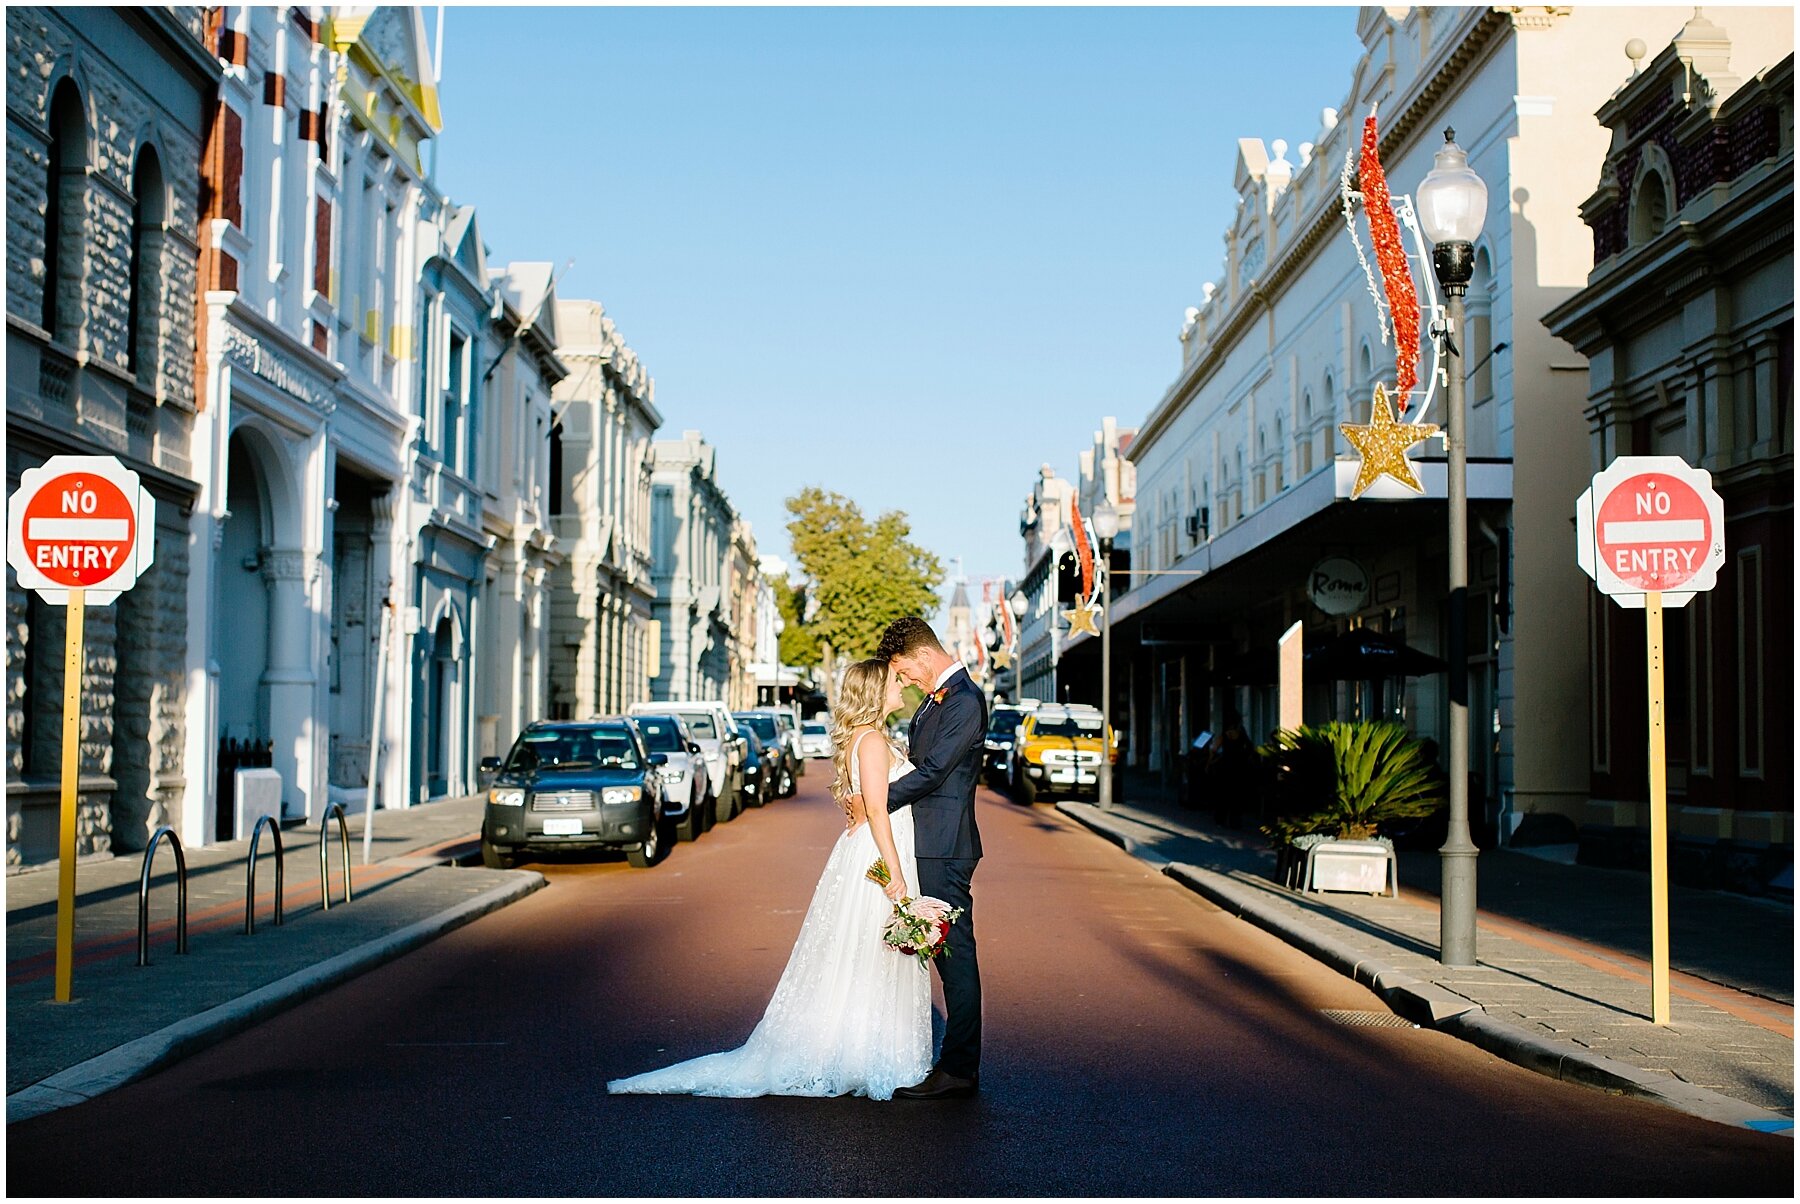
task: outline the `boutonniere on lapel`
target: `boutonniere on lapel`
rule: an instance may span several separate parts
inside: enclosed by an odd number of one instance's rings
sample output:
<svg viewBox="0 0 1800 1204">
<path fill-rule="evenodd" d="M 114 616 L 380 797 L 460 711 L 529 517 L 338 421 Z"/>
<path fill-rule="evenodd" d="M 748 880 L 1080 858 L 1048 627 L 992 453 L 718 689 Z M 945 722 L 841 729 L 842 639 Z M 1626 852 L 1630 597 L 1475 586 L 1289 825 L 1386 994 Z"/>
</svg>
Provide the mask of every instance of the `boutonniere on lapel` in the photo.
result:
<svg viewBox="0 0 1800 1204">
<path fill-rule="evenodd" d="M 948 693 L 948 686 L 938 688 L 928 696 L 929 700 L 935 705 L 942 705 Z"/>
</svg>

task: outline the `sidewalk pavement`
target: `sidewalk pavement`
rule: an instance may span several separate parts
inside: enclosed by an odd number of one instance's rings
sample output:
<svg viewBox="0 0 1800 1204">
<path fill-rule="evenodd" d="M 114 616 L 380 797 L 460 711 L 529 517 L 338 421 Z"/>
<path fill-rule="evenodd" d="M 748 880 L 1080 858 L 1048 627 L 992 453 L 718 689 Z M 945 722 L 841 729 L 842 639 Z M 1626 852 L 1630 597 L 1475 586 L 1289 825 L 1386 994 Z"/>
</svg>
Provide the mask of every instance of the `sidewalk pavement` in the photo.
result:
<svg viewBox="0 0 1800 1204">
<path fill-rule="evenodd" d="M 350 817 L 352 901 L 344 903 L 336 821 L 330 825 L 331 907 L 321 907 L 317 824 L 284 829 L 284 924 L 273 925 L 274 847 L 266 831 L 257 852 L 256 933 L 244 934 L 247 840 L 224 843 L 188 851 L 188 954 L 175 952 L 177 894 L 174 856 L 159 845 L 151 881 L 150 966 L 136 966 L 140 853 L 78 865 L 72 1003 L 53 1002 L 57 880 L 54 867 L 11 875 L 5 879 L 7 990 L 6 1082 L 8 1123 L 74 1104 L 129 1082 L 543 887 L 545 879 L 536 872 L 479 869 L 478 842 L 483 797 L 471 796 L 375 814 L 370 865 L 361 860 L 362 815 Z"/>
<path fill-rule="evenodd" d="M 1791 1135 L 1793 1111 L 1792 906 L 1715 892 L 1675 889 L 1672 905 L 1672 1024 L 1660 1028 L 1649 1022 L 1648 883 L 1646 875 L 1546 862 L 1511 850 L 1485 850 L 1478 861 L 1478 966 L 1447 968 L 1437 961 L 1439 926 L 1435 853 L 1401 854 L 1400 898 L 1290 891 L 1274 880 L 1275 855 L 1259 833 L 1229 830 L 1133 781 L 1124 801 L 1105 813 L 1092 804 L 1062 801 L 1057 809 L 1210 900 L 1361 981 L 1409 1019 L 1459 1036 L 1511 1061 L 1555 1077 L 1649 1098 L 1708 1119 Z"/>
</svg>

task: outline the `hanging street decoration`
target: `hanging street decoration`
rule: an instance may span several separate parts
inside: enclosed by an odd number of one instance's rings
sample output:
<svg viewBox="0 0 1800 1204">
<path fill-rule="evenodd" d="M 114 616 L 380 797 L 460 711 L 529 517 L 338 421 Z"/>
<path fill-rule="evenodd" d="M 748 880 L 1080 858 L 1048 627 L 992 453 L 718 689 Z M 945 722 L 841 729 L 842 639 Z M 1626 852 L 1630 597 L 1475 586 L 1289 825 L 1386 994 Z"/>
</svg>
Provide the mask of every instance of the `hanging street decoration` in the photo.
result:
<svg viewBox="0 0 1800 1204">
<path fill-rule="evenodd" d="M 1081 631 L 1098 637 L 1096 621 L 1101 612 L 1100 607 L 1090 598 L 1078 600 L 1073 608 L 1062 612 L 1069 623 L 1071 636 Z"/>
<path fill-rule="evenodd" d="M 1010 668 L 1012 656 L 1009 649 L 1003 648 L 994 651 L 991 656 L 993 668 L 997 671 Z"/>
<path fill-rule="evenodd" d="M 1409 410 L 1409 396 L 1416 385 L 1420 340 L 1420 308 L 1401 232 L 1378 153 L 1377 118 L 1373 109 L 1364 124 L 1359 167 L 1360 187 L 1394 334 L 1396 363 L 1396 404 L 1402 417 Z"/>
<path fill-rule="evenodd" d="M 1358 498 L 1384 476 L 1418 494 L 1425 490 L 1408 455 L 1409 449 L 1440 433 L 1440 427 L 1423 421 L 1440 375 L 1435 365 L 1414 413 L 1408 418 L 1419 379 L 1422 310 L 1402 226 L 1411 232 L 1414 251 L 1423 264 L 1425 257 L 1423 238 L 1409 197 L 1392 197 L 1379 156 L 1379 136 L 1376 110 L 1372 105 L 1359 144 L 1347 147 L 1340 182 L 1345 221 L 1364 272 L 1384 344 L 1391 328 L 1394 337 L 1395 379 L 1392 392 L 1380 381 L 1375 385 L 1369 424 L 1342 423 L 1339 427 L 1361 459 L 1351 498 Z M 1354 212 L 1359 202 L 1366 216 L 1376 263 L 1372 268 L 1359 237 Z M 1424 273 L 1427 299 L 1437 333 L 1438 301 L 1428 272 Z M 1436 361 L 1441 365 L 1443 346 L 1435 344 Z"/>
<path fill-rule="evenodd" d="M 1439 429 L 1436 424 L 1397 422 L 1384 387 L 1379 381 L 1375 386 L 1370 424 L 1342 423 L 1339 428 L 1361 457 L 1358 473 L 1351 495 L 1353 501 L 1385 475 L 1416 493 L 1424 493 L 1424 488 L 1407 453 L 1415 445 L 1436 435 Z"/>
</svg>

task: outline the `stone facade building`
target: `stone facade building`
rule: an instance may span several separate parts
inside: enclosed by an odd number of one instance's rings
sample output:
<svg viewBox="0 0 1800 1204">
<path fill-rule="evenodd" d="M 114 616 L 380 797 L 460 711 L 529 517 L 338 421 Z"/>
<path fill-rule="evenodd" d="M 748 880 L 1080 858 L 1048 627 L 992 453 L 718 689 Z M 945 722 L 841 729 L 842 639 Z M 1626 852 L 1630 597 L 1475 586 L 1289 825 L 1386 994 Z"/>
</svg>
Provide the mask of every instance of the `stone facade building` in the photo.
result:
<svg viewBox="0 0 1800 1204">
<path fill-rule="evenodd" d="M 1595 189 L 1580 211 L 1592 234 L 1594 265 L 1585 286 L 1547 315 L 1544 325 L 1588 358 L 1589 471 L 1628 455 L 1673 455 L 1708 471 L 1724 501 L 1726 561 L 1715 588 L 1664 614 L 1668 781 L 1677 873 L 1688 881 L 1758 890 L 1793 860 L 1794 688 L 1785 668 L 1793 660 L 1794 103 L 1792 26 L 1713 8 L 1694 18 L 1598 108 L 1597 119 L 1610 133 Z M 1588 805 L 1580 816 L 1583 860 L 1608 864 L 1648 863 L 1648 762 L 1642 615 L 1589 590 Z"/>
<path fill-rule="evenodd" d="M 554 389 L 556 415 L 550 438 L 550 518 L 565 558 L 552 576 L 551 717 L 572 718 L 621 713 L 633 702 L 648 700 L 655 594 L 651 578 L 651 443 L 663 420 L 654 403 L 654 382 L 598 301 L 575 300 L 558 303 L 558 354 L 570 372 Z"/>
<path fill-rule="evenodd" d="M 192 757 L 184 640 L 191 578 L 189 519 L 201 488 L 195 469 L 195 323 L 197 242 L 202 203 L 199 165 L 221 68 L 205 48 L 204 10 L 194 7 L 86 10 L 22 7 L 7 8 L 7 490 L 13 492 L 23 471 L 59 454 L 115 455 L 136 471 L 157 502 L 155 563 L 132 591 L 86 612 L 77 849 L 82 856 L 140 849 L 155 826 L 178 816 L 203 763 Z M 41 862 L 55 855 L 59 810 L 64 612 L 21 590 L 7 569 L 7 864 Z"/>
</svg>

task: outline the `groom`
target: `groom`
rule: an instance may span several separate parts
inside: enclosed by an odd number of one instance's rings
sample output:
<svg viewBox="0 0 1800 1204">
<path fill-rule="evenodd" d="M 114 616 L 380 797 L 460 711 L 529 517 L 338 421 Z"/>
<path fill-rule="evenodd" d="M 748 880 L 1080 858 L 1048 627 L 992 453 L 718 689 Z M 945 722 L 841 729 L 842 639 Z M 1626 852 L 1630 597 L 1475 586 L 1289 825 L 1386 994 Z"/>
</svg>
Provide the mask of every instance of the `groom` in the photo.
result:
<svg viewBox="0 0 1800 1204">
<path fill-rule="evenodd" d="M 920 1084 L 896 1090 L 895 1098 L 935 1099 L 974 1095 L 978 1089 L 981 1001 L 970 882 L 982 849 L 974 811 L 974 795 L 982 763 L 987 716 L 984 696 L 957 660 L 947 655 L 930 627 L 919 617 L 908 616 L 891 623 L 882 637 L 875 656 L 888 662 L 899 678 L 927 693 L 909 726 L 909 756 L 915 769 L 889 786 L 889 812 L 910 804 L 914 811 L 915 850 L 920 892 L 965 912 L 947 936 L 947 954 L 935 960 L 944 991 L 947 1015 L 944 1039 L 937 1064 Z"/>
</svg>

